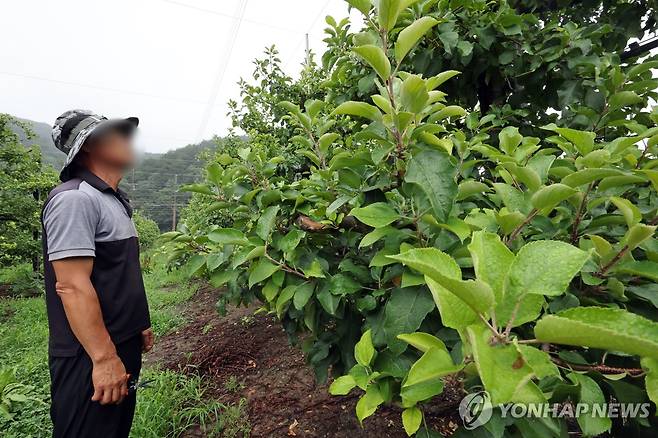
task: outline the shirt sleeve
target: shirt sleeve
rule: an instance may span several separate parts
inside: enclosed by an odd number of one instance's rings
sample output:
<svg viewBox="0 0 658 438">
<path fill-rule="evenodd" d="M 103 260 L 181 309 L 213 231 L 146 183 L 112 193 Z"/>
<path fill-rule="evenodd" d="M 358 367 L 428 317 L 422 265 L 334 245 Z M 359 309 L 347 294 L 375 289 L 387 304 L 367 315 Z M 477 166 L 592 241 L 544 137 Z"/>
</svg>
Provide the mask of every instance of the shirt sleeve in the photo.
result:
<svg viewBox="0 0 658 438">
<path fill-rule="evenodd" d="M 49 262 L 72 257 L 95 257 L 95 236 L 100 216 L 97 205 L 90 196 L 83 192 L 76 190 L 70 190 L 59 193 L 50 200 L 44 210 L 43 216 L 44 228 L 47 242 Z"/>
</svg>

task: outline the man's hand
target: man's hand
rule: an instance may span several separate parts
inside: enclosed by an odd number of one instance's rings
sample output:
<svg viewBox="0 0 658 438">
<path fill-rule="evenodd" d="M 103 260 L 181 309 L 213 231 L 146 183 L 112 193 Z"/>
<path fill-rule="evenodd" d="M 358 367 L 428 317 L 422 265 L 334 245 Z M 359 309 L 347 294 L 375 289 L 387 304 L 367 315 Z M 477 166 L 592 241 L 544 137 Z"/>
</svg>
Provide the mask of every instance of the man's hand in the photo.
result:
<svg viewBox="0 0 658 438">
<path fill-rule="evenodd" d="M 92 397 L 92 401 L 97 401 L 104 405 L 121 403 L 128 394 L 127 382 L 129 378 L 124 365 L 119 357 L 116 354 L 105 359 L 93 363 L 92 380 L 94 388 L 94 393 Z"/>
<path fill-rule="evenodd" d="M 148 328 L 142 332 L 142 351 L 145 353 L 151 350 L 153 346 L 154 342 L 154 334 L 151 328 Z"/>
</svg>

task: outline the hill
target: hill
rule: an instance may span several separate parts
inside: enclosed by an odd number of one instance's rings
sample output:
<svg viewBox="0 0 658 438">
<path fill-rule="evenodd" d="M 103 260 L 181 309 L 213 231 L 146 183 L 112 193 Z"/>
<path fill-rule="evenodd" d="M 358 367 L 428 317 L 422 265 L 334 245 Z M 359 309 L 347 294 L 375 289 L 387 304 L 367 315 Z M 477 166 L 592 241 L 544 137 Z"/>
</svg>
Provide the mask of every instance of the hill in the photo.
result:
<svg viewBox="0 0 658 438">
<path fill-rule="evenodd" d="M 51 137 L 52 126 L 48 124 L 19 118 L 17 119 L 30 125 L 34 133 L 34 137 L 30 139 L 26 139 L 21 130 L 20 132 L 22 143 L 30 147 L 35 145 L 40 147 L 44 164 L 52 166 L 59 170 L 63 165 L 64 161 L 64 154 L 55 147 Z"/>
<path fill-rule="evenodd" d="M 173 212 L 175 208 L 178 216 L 182 207 L 188 203 L 191 193 L 177 193 L 177 189 L 180 185 L 194 182 L 201 179 L 203 171 L 203 161 L 199 160 L 200 156 L 217 148 L 217 141 L 204 141 L 198 144 L 193 144 L 159 155 L 148 154 L 132 173 L 128 174 L 122 183 L 121 188 L 127 192 L 135 208 L 142 210 L 147 216 L 156 221 L 162 231 L 172 230 Z"/>
<path fill-rule="evenodd" d="M 161 154 L 146 153 L 134 171 L 127 175 L 120 187 L 127 192 L 135 208 L 140 210 L 147 216 L 156 221 L 162 231 L 171 230 L 172 226 L 174 207 L 178 215 L 182 207 L 186 205 L 190 197 L 190 193 L 177 193 L 177 189 L 180 185 L 195 182 L 203 173 L 203 162 L 198 158 L 204 154 L 217 148 L 218 140 L 207 140 L 197 144 L 192 144 Z M 64 162 L 64 154 L 55 148 L 50 135 L 51 126 L 47 124 L 24 119 L 19 119 L 31 126 L 36 136 L 31 139 L 22 139 L 26 146 L 39 146 L 43 156 L 44 165 L 52 166 L 59 170 Z"/>
</svg>

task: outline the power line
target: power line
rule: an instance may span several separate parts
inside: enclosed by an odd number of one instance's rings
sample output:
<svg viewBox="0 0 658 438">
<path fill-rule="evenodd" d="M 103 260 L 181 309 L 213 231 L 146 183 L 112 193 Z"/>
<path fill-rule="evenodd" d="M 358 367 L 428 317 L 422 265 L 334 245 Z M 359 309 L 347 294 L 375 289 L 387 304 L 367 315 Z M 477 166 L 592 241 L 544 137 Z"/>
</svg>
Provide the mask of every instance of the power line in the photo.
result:
<svg viewBox="0 0 658 438">
<path fill-rule="evenodd" d="M 28 75 L 12 72 L 0 71 L 0 75 L 12 76 L 21 78 L 41 81 L 82 87 L 92 89 L 96 89 L 108 92 L 137 95 L 138 96 L 167 100 L 177 101 L 198 104 L 204 104 L 204 101 L 179 97 L 159 95 L 141 92 L 132 90 L 118 89 L 113 88 L 62 80 L 42 77 L 33 75 Z"/>
<path fill-rule="evenodd" d="M 202 118 L 197 137 L 198 139 L 202 139 L 204 133 L 214 108 L 217 97 L 229 62 L 231 57 L 244 16 L 248 2 L 248 0 L 241 0 L 238 17 L 237 21 L 234 22 L 231 31 L 231 40 L 228 46 L 228 50 L 225 57 L 225 62 L 220 63 L 220 67 L 217 75 L 205 110 Z"/>
<path fill-rule="evenodd" d="M 240 17 L 229 14 L 214 10 L 199 7 L 185 3 L 172 0 L 160 0 L 160 1 L 176 5 L 182 7 L 206 13 L 236 20 Z M 243 18 L 242 21 L 264 27 L 267 27 L 278 30 L 291 33 L 297 34 L 301 33 L 299 31 L 280 26 L 274 25 L 270 23 L 264 22 L 259 21 L 246 18 Z"/>
</svg>

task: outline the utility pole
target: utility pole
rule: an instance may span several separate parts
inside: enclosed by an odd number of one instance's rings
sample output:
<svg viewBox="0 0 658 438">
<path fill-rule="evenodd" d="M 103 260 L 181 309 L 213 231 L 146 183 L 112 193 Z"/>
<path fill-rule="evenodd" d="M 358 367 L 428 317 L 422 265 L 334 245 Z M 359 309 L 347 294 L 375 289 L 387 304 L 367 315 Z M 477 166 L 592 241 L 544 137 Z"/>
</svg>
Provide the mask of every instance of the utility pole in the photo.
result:
<svg viewBox="0 0 658 438">
<path fill-rule="evenodd" d="M 305 45 L 306 49 L 305 54 L 305 61 L 307 68 L 310 64 L 310 52 L 309 35 L 307 32 L 305 35 Z"/>
<path fill-rule="evenodd" d="M 172 231 L 176 231 L 177 219 L 177 198 L 178 184 L 177 182 L 178 176 L 176 173 L 174 176 L 174 192 L 173 196 L 172 217 Z"/>
</svg>

